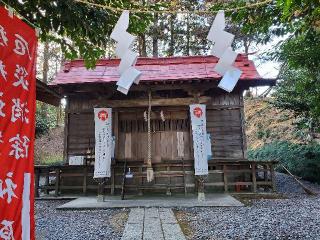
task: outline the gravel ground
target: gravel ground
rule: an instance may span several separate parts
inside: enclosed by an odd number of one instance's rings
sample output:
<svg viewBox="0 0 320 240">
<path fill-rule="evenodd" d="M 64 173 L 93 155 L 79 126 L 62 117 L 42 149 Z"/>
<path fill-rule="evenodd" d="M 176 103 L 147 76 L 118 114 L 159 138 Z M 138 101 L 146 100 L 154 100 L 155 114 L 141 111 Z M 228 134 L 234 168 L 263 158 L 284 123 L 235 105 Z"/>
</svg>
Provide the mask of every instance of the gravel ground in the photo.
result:
<svg viewBox="0 0 320 240">
<path fill-rule="evenodd" d="M 264 239 L 287 239 L 320 240 L 320 197 L 311 197 L 305 194 L 302 189 L 291 177 L 284 174 L 276 173 L 277 181 L 278 191 L 287 195 L 288 199 L 272 199 L 254 200 L 250 206 L 237 208 L 232 207 L 224 208 L 201 208 L 179 209 L 177 211 L 178 220 L 185 225 L 187 223 L 192 230 L 189 239 L 213 239 L 217 240 L 224 239 L 240 240 L 255 239 L 259 240 Z M 320 192 L 320 186 L 305 182 L 304 183 L 317 192 Z"/>
<path fill-rule="evenodd" d="M 320 197 L 311 197 L 304 193 L 303 189 L 288 175 L 276 173 L 278 191 L 288 196 L 288 199 L 271 199 L 253 200 L 250 206 L 243 207 L 211 208 L 195 208 L 177 209 L 176 215 L 181 226 L 187 234 L 189 239 L 213 239 L 217 240 L 224 239 L 240 240 L 255 239 L 259 240 L 264 239 L 287 239 L 320 240 Z M 74 239 L 79 240 L 86 239 L 120 239 L 127 219 L 128 210 L 120 209 L 99 210 L 91 211 L 58 211 L 54 209 L 67 201 L 36 201 L 36 222 L 37 240 L 48 240 L 63 239 L 70 240 Z M 316 192 L 320 193 L 320 186 L 303 181 L 303 183 Z"/>
<path fill-rule="evenodd" d="M 58 211 L 54 209 L 67 201 L 62 201 L 56 200 L 54 201 L 36 201 L 36 226 L 37 240 L 59 240 L 63 239 L 68 240 L 83 240 L 81 239 L 90 240 L 109 240 L 120 239 L 127 219 L 128 211 L 123 209 L 95 210 L 73 211 Z"/>
</svg>

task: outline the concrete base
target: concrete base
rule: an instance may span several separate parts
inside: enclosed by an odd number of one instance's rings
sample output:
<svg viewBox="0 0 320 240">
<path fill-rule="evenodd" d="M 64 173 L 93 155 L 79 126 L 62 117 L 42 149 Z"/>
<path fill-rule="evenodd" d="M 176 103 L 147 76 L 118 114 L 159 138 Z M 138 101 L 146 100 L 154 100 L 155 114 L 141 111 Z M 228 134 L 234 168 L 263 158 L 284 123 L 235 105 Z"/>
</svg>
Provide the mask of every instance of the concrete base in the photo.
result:
<svg viewBox="0 0 320 240">
<path fill-rule="evenodd" d="M 198 195 L 198 201 L 201 202 L 205 201 L 205 193 L 201 192 L 199 192 Z"/>
<path fill-rule="evenodd" d="M 97 198 L 97 202 L 104 202 L 105 198 L 105 196 L 103 195 L 98 195 Z"/>
<path fill-rule="evenodd" d="M 245 205 L 240 202 L 233 197 L 227 194 L 206 194 L 206 197 L 204 201 L 198 201 L 197 195 L 190 195 L 186 196 L 182 195 L 175 195 L 170 197 L 162 196 L 141 196 L 143 197 L 135 196 L 127 196 L 127 200 L 121 200 L 119 196 L 106 196 L 104 202 L 97 202 L 97 197 L 81 197 L 75 200 L 69 202 L 56 208 L 61 210 L 76 209 L 96 209 L 119 208 L 148 207 L 166 207 L 170 208 L 175 207 L 240 207 Z"/>
</svg>

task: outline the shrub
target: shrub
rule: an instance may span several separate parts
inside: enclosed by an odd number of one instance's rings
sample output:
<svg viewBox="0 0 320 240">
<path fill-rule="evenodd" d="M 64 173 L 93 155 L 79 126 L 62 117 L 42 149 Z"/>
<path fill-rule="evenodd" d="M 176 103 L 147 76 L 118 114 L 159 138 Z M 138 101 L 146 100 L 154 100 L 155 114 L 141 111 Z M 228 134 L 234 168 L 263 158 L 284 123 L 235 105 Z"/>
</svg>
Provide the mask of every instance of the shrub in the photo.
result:
<svg viewBox="0 0 320 240">
<path fill-rule="evenodd" d="M 43 103 L 37 102 L 36 117 L 36 127 L 35 125 L 36 136 L 38 137 L 48 132 L 50 128 L 54 127 L 55 125 L 56 115 L 56 111 L 55 107 L 48 105 Z"/>
<path fill-rule="evenodd" d="M 305 144 L 296 144 L 285 141 L 277 141 L 265 145 L 258 149 L 248 151 L 248 158 L 251 160 L 261 160 L 265 161 L 271 160 L 275 160 L 279 161 L 279 165 L 275 169 L 279 171 L 283 171 L 281 164 L 285 166 L 290 171 L 294 174 L 312 182 L 316 182 L 320 183 L 320 144 L 315 143 Z"/>
</svg>

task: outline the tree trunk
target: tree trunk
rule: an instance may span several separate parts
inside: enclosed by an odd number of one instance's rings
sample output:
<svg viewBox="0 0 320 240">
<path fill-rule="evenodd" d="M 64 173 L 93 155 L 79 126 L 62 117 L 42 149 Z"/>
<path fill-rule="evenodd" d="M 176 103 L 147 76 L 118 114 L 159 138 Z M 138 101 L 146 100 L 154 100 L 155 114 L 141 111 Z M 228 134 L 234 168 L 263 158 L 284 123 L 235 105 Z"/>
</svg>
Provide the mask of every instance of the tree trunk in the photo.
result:
<svg viewBox="0 0 320 240">
<path fill-rule="evenodd" d="M 186 35 L 186 45 L 185 54 L 188 56 L 190 56 L 190 24 L 189 13 L 187 16 L 187 28 L 186 32 L 187 30 Z"/>
<path fill-rule="evenodd" d="M 152 34 L 152 44 L 153 50 L 152 48 L 153 53 L 153 57 L 157 57 L 159 56 L 158 41 L 159 34 L 158 29 L 158 15 L 159 14 L 155 13 L 154 18 L 154 24 Z"/>
<path fill-rule="evenodd" d="M 173 56 L 174 54 L 175 41 L 174 38 L 174 20 L 175 16 L 172 14 L 171 14 L 169 19 L 170 23 L 169 21 L 170 27 L 170 40 L 169 45 L 168 56 Z"/>
<path fill-rule="evenodd" d="M 146 38 L 145 34 L 141 34 L 139 37 L 139 53 L 141 57 L 147 57 L 146 42 Z"/>
<path fill-rule="evenodd" d="M 49 67 L 50 49 L 49 42 L 48 40 L 44 43 L 43 56 L 42 73 L 43 74 L 42 81 L 43 82 L 47 84 L 48 82 L 48 75 Z M 47 105 L 43 103 L 41 105 L 41 114 L 45 115 L 47 111 Z M 45 117 L 47 116 L 42 116 Z"/>
</svg>

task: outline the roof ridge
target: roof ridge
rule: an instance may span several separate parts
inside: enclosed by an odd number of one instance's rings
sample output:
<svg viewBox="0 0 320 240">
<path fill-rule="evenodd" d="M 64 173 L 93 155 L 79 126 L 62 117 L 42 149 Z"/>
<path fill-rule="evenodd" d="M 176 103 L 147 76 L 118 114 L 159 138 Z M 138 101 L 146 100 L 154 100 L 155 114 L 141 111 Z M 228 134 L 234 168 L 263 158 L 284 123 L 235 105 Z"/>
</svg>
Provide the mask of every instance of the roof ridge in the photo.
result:
<svg viewBox="0 0 320 240">
<path fill-rule="evenodd" d="M 181 56 L 159 57 L 139 57 L 136 64 L 137 66 L 146 65 L 167 65 L 176 64 L 197 63 L 218 63 L 218 58 L 212 55 L 205 55 L 207 56 L 199 55 L 194 56 Z M 95 66 L 116 66 L 120 64 L 120 59 L 116 58 L 106 58 L 98 60 Z M 73 60 L 64 62 L 64 71 L 66 72 L 70 71 L 70 68 L 74 67 L 78 67 L 85 66 L 83 59 L 77 59 Z M 247 54 L 238 54 L 236 61 L 237 62 L 245 61 L 249 61 Z"/>
</svg>

